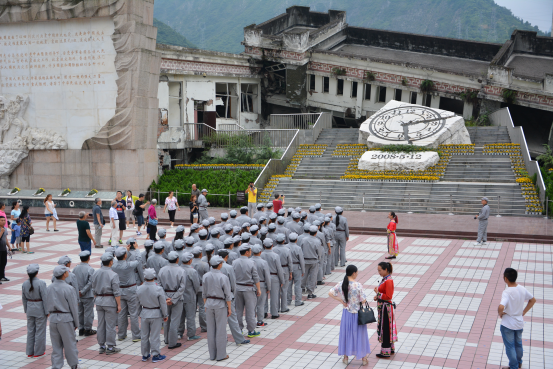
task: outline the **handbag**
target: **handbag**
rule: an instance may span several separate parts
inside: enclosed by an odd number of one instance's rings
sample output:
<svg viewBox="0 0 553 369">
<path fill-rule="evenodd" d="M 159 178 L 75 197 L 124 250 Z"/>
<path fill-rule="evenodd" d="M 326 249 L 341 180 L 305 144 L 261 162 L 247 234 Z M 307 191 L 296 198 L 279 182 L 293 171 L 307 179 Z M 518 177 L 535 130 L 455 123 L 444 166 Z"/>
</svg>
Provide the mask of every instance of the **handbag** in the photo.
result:
<svg viewBox="0 0 553 369">
<path fill-rule="evenodd" d="M 33 227 L 31 226 L 30 226 L 28 231 L 28 235 L 33 235 L 34 233 L 35 232 Z"/>
<path fill-rule="evenodd" d="M 158 222 L 158 220 L 156 219 L 150 218 L 148 221 L 149 224 L 153 226 L 157 226 Z"/>
<path fill-rule="evenodd" d="M 365 302 L 365 306 L 364 307 L 362 303 L 360 303 L 360 308 L 358 312 L 358 325 L 365 325 L 370 323 L 374 323 L 377 321 L 376 320 L 373 309 L 369 306 L 367 302 Z"/>
</svg>

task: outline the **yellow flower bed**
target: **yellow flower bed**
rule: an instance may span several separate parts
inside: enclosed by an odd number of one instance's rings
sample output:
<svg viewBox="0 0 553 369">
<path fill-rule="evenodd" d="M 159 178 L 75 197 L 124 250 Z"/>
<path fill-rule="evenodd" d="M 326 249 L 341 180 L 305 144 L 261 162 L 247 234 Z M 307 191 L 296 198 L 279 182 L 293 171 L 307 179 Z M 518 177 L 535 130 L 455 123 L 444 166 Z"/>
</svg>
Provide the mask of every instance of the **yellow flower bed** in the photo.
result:
<svg viewBox="0 0 553 369">
<path fill-rule="evenodd" d="M 535 186 L 532 182 L 528 177 L 524 177 L 517 179 L 517 182 L 521 183 L 522 194 L 525 198 L 526 202 L 526 212 L 530 214 L 543 214 L 543 207 L 540 200 Z M 530 181 L 519 182 L 519 180 L 524 178 L 528 179 Z"/>
<path fill-rule="evenodd" d="M 416 181 L 438 181 L 440 177 L 434 176 L 407 175 L 345 175 L 339 178 L 342 180 L 348 181 L 361 180 L 386 180 L 403 181 L 407 181 L 411 182 Z"/>
<path fill-rule="evenodd" d="M 519 177 L 521 178 L 517 178 L 516 181 L 518 183 L 532 183 L 532 180 L 528 177 Z"/>
<path fill-rule="evenodd" d="M 338 144 L 332 154 L 332 156 L 346 157 L 351 156 L 360 156 L 366 152 L 368 150 L 366 144 Z"/>
</svg>

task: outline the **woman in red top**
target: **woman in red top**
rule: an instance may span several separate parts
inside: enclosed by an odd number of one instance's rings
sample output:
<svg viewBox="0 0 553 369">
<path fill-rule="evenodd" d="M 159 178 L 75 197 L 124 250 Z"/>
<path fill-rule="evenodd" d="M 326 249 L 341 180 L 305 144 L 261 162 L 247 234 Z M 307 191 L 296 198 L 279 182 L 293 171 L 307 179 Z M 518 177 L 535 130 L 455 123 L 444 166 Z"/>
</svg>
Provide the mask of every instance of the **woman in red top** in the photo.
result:
<svg viewBox="0 0 553 369">
<path fill-rule="evenodd" d="M 388 247 L 388 252 L 390 256 L 385 259 L 395 259 L 399 252 L 399 248 L 397 238 L 395 233 L 397 226 L 398 222 L 398 218 L 394 212 L 390 212 L 388 216 L 390 221 L 387 227 Z"/>
<path fill-rule="evenodd" d="M 378 274 L 383 277 L 379 285 L 374 290 L 377 294 L 374 298 L 377 303 L 378 318 L 377 327 L 378 340 L 381 344 L 381 353 L 375 355 L 380 358 L 389 358 L 391 354 L 395 354 L 394 342 L 398 342 L 394 307 L 392 301 L 394 290 L 394 284 L 391 276 L 393 269 L 392 264 L 388 262 L 382 262 L 378 264 Z"/>
</svg>

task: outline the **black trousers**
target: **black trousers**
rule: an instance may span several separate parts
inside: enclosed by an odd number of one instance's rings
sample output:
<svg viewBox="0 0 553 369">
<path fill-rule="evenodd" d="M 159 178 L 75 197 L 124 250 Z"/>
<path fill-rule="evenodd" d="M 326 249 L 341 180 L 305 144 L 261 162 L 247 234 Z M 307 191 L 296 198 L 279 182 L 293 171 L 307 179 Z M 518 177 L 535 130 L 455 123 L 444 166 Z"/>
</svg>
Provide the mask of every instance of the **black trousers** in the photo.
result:
<svg viewBox="0 0 553 369">
<path fill-rule="evenodd" d="M 383 326 L 381 327 L 382 331 L 382 342 L 381 347 L 384 348 L 390 348 L 391 346 L 390 331 L 390 323 L 388 314 L 388 310 L 384 306 L 382 310 L 383 318 Z"/>
<path fill-rule="evenodd" d="M 157 226 L 151 225 L 150 223 L 149 228 L 149 230 L 150 240 L 155 241 L 157 241 L 156 237 L 157 231 Z"/>
<path fill-rule="evenodd" d="M 5 278 L 5 270 L 7 263 L 7 252 L 0 252 L 0 278 Z"/>
<path fill-rule="evenodd" d="M 175 220 L 175 216 L 176 210 L 168 210 L 169 218 L 171 222 L 174 222 Z"/>
</svg>

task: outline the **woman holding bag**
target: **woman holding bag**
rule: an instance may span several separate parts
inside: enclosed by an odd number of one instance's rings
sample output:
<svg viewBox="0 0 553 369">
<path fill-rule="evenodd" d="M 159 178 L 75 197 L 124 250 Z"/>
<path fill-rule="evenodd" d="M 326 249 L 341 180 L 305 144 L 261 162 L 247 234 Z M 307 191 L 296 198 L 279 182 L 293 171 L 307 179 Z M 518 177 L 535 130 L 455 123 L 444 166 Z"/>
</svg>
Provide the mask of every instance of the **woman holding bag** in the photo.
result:
<svg viewBox="0 0 553 369">
<path fill-rule="evenodd" d="M 381 353 L 375 355 L 380 358 L 389 358 L 391 354 L 395 353 L 394 343 L 398 341 L 397 336 L 397 332 L 395 318 L 395 311 L 392 300 L 394 292 L 394 284 L 392 278 L 393 267 L 391 263 L 387 262 L 380 262 L 377 267 L 379 275 L 383 277 L 378 287 L 374 289 L 377 295 L 373 299 L 377 301 L 378 319 L 377 329 L 378 339 L 381 344 Z"/>
<path fill-rule="evenodd" d="M 329 296 L 338 301 L 344 306 L 341 319 L 339 338 L 338 355 L 344 355 L 343 363 L 348 365 L 348 356 L 354 356 L 358 359 L 361 358 L 364 366 L 368 365 L 368 356 L 370 353 L 370 347 L 367 326 L 358 324 L 358 311 L 361 305 L 366 302 L 366 296 L 362 284 L 355 280 L 358 274 L 358 268 L 354 265 L 348 265 L 346 269 L 346 275 L 343 282 L 339 283 L 329 291 Z"/>
</svg>

